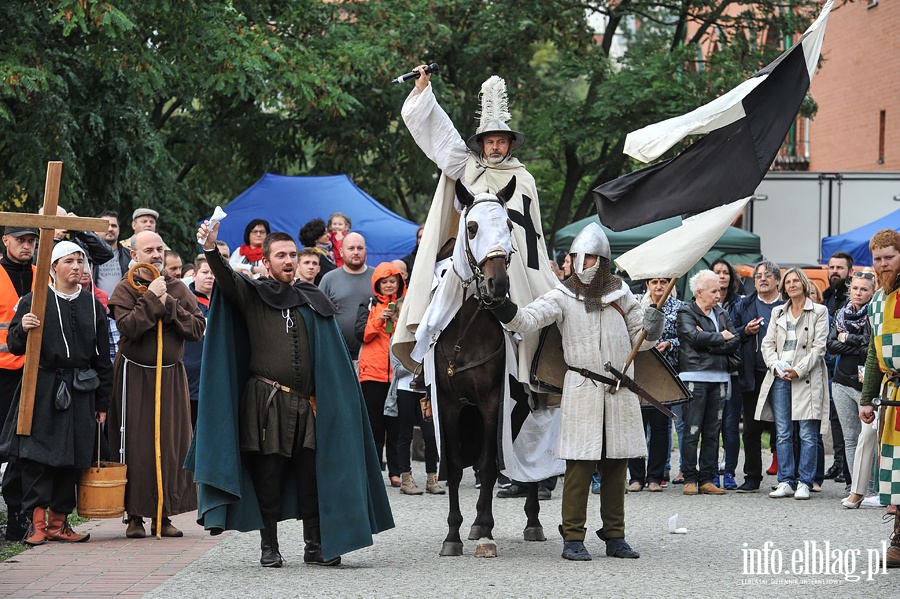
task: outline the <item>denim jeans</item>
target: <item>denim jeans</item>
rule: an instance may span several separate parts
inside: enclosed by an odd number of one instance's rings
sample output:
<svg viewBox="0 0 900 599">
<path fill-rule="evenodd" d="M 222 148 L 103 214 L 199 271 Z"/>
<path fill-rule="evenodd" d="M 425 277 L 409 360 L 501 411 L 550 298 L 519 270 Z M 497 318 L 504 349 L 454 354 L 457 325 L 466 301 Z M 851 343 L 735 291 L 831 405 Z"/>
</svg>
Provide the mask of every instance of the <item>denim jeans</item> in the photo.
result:
<svg viewBox="0 0 900 599">
<path fill-rule="evenodd" d="M 734 475 L 737 466 L 740 450 L 740 424 L 742 404 L 742 399 L 739 389 L 739 381 L 737 375 L 731 377 L 730 390 L 724 402 L 722 430 L 722 438 L 725 454 L 724 473 Z"/>
<path fill-rule="evenodd" d="M 663 480 L 666 451 L 668 441 L 667 430 L 670 430 L 669 418 L 655 408 L 645 408 L 641 410 L 645 433 L 649 426 L 649 445 L 648 458 L 632 458 L 627 461 L 630 474 L 630 482 L 653 483 L 661 483 Z"/>
<path fill-rule="evenodd" d="M 794 431 L 791 404 L 791 383 L 776 377 L 772 385 L 771 402 L 775 421 L 776 437 L 776 448 L 778 455 L 778 483 L 787 482 L 795 487 L 798 480 L 812 489 L 817 467 L 820 420 L 799 420 L 800 447 L 798 473 L 795 478 L 795 466 L 793 446 Z"/>
<path fill-rule="evenodd" d="M 728 383 L 700 382 L 689 382 L 688 387 L 693 397 L 692 401 L 683 407 L 684 431 L 682 449 L 682 470 L 685 481 L 703 484 L 712 481 L 718 473 L 719 434 L 722 426 L 722 414 Z M 698 444 L 700 448 L 699 465 L 698 469 Z"/>
</svg>

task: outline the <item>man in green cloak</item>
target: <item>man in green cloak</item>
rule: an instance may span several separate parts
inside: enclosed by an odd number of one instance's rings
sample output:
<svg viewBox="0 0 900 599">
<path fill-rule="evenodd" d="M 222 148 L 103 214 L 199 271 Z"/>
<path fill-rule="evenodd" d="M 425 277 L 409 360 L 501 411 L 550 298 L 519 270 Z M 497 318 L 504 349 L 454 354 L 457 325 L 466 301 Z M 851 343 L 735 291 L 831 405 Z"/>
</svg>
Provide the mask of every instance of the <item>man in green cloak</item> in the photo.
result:
<svg viewBox="0 0 900 599">
<path fill-rule="evenodd" d="M 199 494 L 198 522 L 215 535 L 225 529 L 248 530 L 261 529 L 261 565 L 278 568 L 284 563 L 278 547 L 277 521 L 292 518 L 302 518 L 305 545 L 304 563 L 338 566 L 341 554 L 372 544 L 372 534 L 394 527 L 361 392 L 334 316 L 337 310 L 324 294 L 305 281 L 294 282 L 298 256 L 295 240 L 287 233 L 273 232 L 263 242 L 263 262 L 270 276 L 252 280 L 234 272 L 216 250 L 217 225 L 211 229 L 206 221 L 196 234 L 217 281 L 211 300 L 202 368 L 195 439 L 185 467 L 193 471 Z"/>
</svg>

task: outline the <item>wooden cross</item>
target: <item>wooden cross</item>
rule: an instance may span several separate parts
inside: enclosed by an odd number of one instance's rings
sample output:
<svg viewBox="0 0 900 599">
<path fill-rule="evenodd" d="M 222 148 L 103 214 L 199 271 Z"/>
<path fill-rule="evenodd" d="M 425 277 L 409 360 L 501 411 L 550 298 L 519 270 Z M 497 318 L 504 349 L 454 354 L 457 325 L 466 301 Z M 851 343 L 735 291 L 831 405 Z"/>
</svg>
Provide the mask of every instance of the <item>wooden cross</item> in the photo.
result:
<svg viewBox="0 0 900 599">
<path fill-rule="evenodd" d="M 108 230 L 108 221 L 101 218 L 82 218 L 57 215 L 58 200 L 62 167 L 62 161 L 48 162 L 42 214 L 29 214 L 0 212 L 0 226 L 25 226 L 40 229 L 38 256 L 33 287 L 33 298 L 31 310 L 42 324 L 28 333 L 20 400 L 17 434 L 30 436 L 31 430 L 36 383 L 41 351 L 44 315 L 48 293 L 48 286 L 45 282 L 49 280 L 51 255 L 54 245 L 54 229 L 103 232 Z"/>
</svg>

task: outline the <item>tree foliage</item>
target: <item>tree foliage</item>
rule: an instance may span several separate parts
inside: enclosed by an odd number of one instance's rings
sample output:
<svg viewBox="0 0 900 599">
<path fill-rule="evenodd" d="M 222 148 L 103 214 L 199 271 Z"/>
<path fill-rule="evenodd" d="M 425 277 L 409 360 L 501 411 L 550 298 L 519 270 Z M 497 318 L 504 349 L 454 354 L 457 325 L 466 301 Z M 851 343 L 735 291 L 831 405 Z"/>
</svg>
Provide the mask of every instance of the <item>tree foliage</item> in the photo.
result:
<svg viewBox="0 0 900 599">
<path fill-rule="evenodd" d="M 151 206 L 161 212 L 160 230 L 176 248 L 188 249 L 192 224 L 216 204 L 228 202 L 266 171 L 293 174 L 347 174 L 382 203 L 414 220 L 423 218 L 435 186 L 435 168 L 415 145 L 398 116 L 409 87 L 388 82 L 419 63 L 438 61 L 442 71 L 432 79 L 438 98 L 464 137 L 474 132 L 478 88 L 491 73 L 507 79 L 515 124 L 529 139 L 518 155 L 536 176 L 547 233 L 593 211 L 590 188 L 636 167 L 621 151 L 628 131 L 691 109 L 717 96 L 779 54 L 786 39 L 809 24 L 819 8 L 812 0 L 795 0 L 790 11 L 772 0 L 736 3 L 725 0 L 641 1 L 548 0 L 532 3 L 479 0 L 382 0 L 327 2 L 320 0 L 52 0 L 0 2 L 0 204 L 7 209 L 34 210 L 40 204 L 46 161 L 60 159 L 65 162 L 61 204 L 84 216 L 111 208 L 119 211 L 127 230 L 127 215 L 137 206 Z"/>
</svg>

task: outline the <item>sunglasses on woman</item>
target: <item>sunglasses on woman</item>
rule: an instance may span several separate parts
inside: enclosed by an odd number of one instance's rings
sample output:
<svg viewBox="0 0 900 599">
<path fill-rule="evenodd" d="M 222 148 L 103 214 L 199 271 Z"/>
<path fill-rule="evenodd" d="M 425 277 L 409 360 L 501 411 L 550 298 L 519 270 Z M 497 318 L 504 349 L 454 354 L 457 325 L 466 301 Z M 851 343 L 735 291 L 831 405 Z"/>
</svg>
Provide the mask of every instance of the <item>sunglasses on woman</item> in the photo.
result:
<svg viewBox="0 0 900 599">
<path fill-rule="evenodd" d="M 854 278 L 862 278 L 871 280 L 875 280 L 875 273 L 871 272 L 861 271 L 856 271 L 852 274 Z"/>
</svg>

